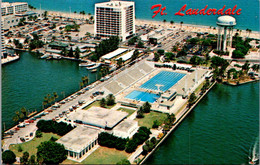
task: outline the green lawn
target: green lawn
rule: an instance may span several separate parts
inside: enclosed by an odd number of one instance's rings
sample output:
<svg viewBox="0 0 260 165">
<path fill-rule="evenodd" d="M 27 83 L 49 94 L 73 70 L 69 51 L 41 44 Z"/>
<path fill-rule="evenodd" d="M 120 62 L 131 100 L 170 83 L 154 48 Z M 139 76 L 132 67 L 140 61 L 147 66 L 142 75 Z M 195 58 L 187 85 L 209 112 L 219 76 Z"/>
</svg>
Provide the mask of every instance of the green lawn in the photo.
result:
<svg viewBox="0 0 260 165">
<path fill-rule="evenodd" d="M 194 93 L 197 94 L 199 93 L 204 84 L 205 84 L 206 80 L 204 81 L 195 89 Z"/>
<path fill-rule="evenodd" d="M 116 110 L 126 112 L 128 113 L 128 116 L 126 117 L 128 117 L 134 113 L 135 111 L 135 110 L 124 108 L 120 108 Z"/>
<path fill-rule="evenodd" d="M 100 101 L 96 101 L 84 108 L 84 110 L 87 110 L 92 107 L 100 107 Z M 116 105 L 115 103 L 114 105 L 110 106 L 106 106 L 105 108 L 110 109 Z"/>
<path fill-rule="evenodd" d="M 16 144 L 10 145 L 9 149 L 13 151 L 16 155 L 17 157 L 21 157 L 25 151 L 29 152 L 30 156 L 34 154 L 35 156 L 37 152 L 37 146 L 39 146 L 41 142 L 48 141 L 52 136 L 56 138 L 60 138 L 61 136 L 51 133 L 42 133 L 43 136 L 40 138 L 33 137 L 35 138 L 33 139 L 32 140 L 21 144 Z M 18 152 L 18 147 L 19 145 L 21 146 L 23 150 L 22 152 Z"/>
<path fill-rule="evenodd" d="M 144 113 L 144 118 L 139 119 L 137 118 L 134 120 L 138 121 L 138 125 L 140 126 L 144 126 L 148 128 L 152 128 L 153 122 L 156 120 L 158 120 L 160 124 L 160 126 L 167 117 L 167 114 L 158 112 L 151 111 L 150 113 Z"/>
<path fill-rule="evenodd" d="M 121 160 L 123 159 L 127 159 L 130 155 L 124 151 L 120 151 L 118 150 L 105 147 L 100 147 L 89 156 L 84 160 L 80 163 L 85 164 L 115 164 Z"/>
</svg>

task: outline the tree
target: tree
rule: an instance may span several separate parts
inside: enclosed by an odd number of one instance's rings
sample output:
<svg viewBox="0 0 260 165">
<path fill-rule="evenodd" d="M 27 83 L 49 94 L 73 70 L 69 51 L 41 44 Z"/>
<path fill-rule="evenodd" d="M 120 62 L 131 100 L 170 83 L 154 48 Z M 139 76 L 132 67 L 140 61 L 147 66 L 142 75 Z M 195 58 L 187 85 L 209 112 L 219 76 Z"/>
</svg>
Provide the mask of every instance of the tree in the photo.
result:
<svg viewBox="0 0 260 165">
<path fill-rule="evenodd" d="M 180 22 L 181 27 L 182 29 L 183 21 Z"/>
<path fill-rule="evenodd" d="M 144 43 L 142 41 L 138 41 L 137 47 L 140 48 L 144 48 Z"/>
<path fill-rule="evenodd" d="M 174 21 L 171 20 L 170 23 L 172 26 L 174 23 Z"/>
<path fill-rule="evenodd" d="M 122 67 L 123 63 L 123 59 L 121 58 L 120 57 L 117 61 L 117 66 L 118 68 Z"/>
<path fill-rule="evenodd" d="M 154 53 L 154 61 L 157 62 L 159 61 L 160 57 L 161 56 L 157 53 Z"/>
<path fill-rule="evenodd" d="M 23 150 L 21 146 L 22 145 L 18 145 L 18 152 L 22 152 Z"/>
<path fill-rule="evenodd" d="M 35 165 L 36 164 L 35 155 L 31 155 L 30 159 L 29 160 L 29 164 L 31 165 Z"/>
<path fill-rule="evenodd" d="M 158 51 L 157 49 L 157 53 L 161 55 L 165 55 L 164 54 L 165 51 L 163 49 L 159 49 Z"/>
<path fill-rule="evenodd" d="M 187 56 L 187 55 L 186 51 L 182 50 L 178 52 L 176 57 L 180 57 Z"/>
<path fill-rule="evenodd" d="M 131 165 L 130 161 L 127 159 L 123 159 L 117 163 L 115 164 L 118 165 Z"/>
<path fill-rule="evenodd" d="M 140 107 L 138 111 L 137 109 L 137 113 L 136 118 L 143 118 L 144 117 L 143 112 L 144 114 L 143 107 Z"/>
<path fill-rule="evenodd" d="M 67 151 L 66 151 L 64 146 L 58 143 L 51 141 L 44 141 L 46 142 L 42 142 L 37 148 L 37 157 L 43 159 L 43 163 L 50 164 L 58 164 L 64 161 L 67 157 Z"/>
<path fill-rule="evenodd" d="M 3 163 L 8 164 L 12 164 L 16 162 L 16 155 L 14 154 L 15 153 L 9 150 L 7 150 L 3 152 L 2 155 L 2 159 Z"/>
<path fill-rule="evenodd" d="M 190 95 L 188 102 L 191 106 L 195 101 L 197 97 L 196 96 L 194 92 Z"/>
<path fill-rule="evenodd" d="M 147 145 L 143 145 L 142 147 L 143 151 L 142 153 L 143 155 L 147 155 L 147 154 L 149 151 L 149 147 Z"/>
<path fill-rule="evenodd" d="M 167 22 L 165 18 L 163 21 L 164 24 Z"/>
<path fill-rule="evenodd" d="M 152 129 L 153 128 L 158 128 L 160 124 L 158 120 L 155 120 L 153 123 Z"/>
<path fill-rule="evenodd" d="M 21 163 L 26 165 L 27 163 L 28 165 L 29 153 L 27 151 L 23 153 L 23 155 L 20 160 Z"/>
<path fill-rule="evenodd" d="M 202 64 L 203 60 L 199 57 L 197 55 L 193 55 L 195 56 L 192 56 L 190 60 L 190 64 L 198 65 Z"/>
<path fill-rule="evenodd" d="M 142 107 L 143 107 L 143 111 L 146 113 L 149 113 L 151 108 L 151 105 L 148 101 L 144 103 Z"/>
<path fill-rule="evenodd" d="M 80 53 L 81 53 L 79 48 L 77 47 L 76 46 L 75 53 L 75 58 L 78 59 L 79 59 L 80 55 Z"/>
<path fill-rule="evenodd" d="M 113 94 L 109 94 L 106 99 L 107 104 L 108 106 L 116 104 L 115 103 L 115 98 Z"/>
<path fill-rule="evenodd" d="M 45 20 L 46 19 L 47 19 L 48 12 L 46 11 L 44 11 L 43 15 Z"/>
<path fill-rule="evenodd" d="M 127 144 L 126 145 L 126 149 L 124 150 L 128 153 L 131 153 L 135 151 L 138 145 L 137 144 L 135 140 L 129 140 Z"/>
<path fill-rule="evenodd" d="M 138 55 L 139 55 L 139 51 L 137 50 L 136 49 L 133 53 L 133 55 L 131 57 L 131 61 L 135 61 L 133 60 L 137 59 Z"/>
<path fill-rule="evenodd" d="M 42 132 L 39 130 L 37 130 L 36 133 L 36 138 L 38 138 L 42 137 Z"/>
<path fill-rule="evenodd" d="M 100 101 L 100 105 L 101 107 L 105 107 L 106 106 L 106 102 L 105 98 L 102 98 Z"/>
<path fill-rule="evenodd" d="M 71 47 L 68 54 L 69 57 L 74 57 L 72 47 Z"/>
</svg>

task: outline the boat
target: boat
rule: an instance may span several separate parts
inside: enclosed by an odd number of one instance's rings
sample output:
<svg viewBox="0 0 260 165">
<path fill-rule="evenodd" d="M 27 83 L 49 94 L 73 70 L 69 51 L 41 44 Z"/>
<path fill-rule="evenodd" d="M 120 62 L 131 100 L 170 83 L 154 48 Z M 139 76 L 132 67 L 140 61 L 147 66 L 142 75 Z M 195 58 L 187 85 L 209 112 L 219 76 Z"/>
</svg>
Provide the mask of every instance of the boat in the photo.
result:
<svg viewBox="0 0 260 165">
<path fill-rule="evenodd" d="M 60 56 L 53 56 L 53 59 L 59 60 L 63 57 Z"/>
<path fill-rule="evenodd" d="M 97 72 L 97 69 L 93 69 L 92 71 L 91 69 L 91 73 Z"/>
<path fill-rule="evenodd" d="M 259 137 L 257 137 L 254 145 L 250 147 L 249 156 L 249 164 L 256 165 L 254 164 L 259 164 Z"/>
<path fill-rule="evenodd" d="M 88 63 L 80 63 L 79 66 L 86 67 L 90 67 L 95 65 L 95 63 L 90 63 L 86 62 Z"/>
<path fill-rule="evenodd" d="M 100 63 L 95 63 L 95 65 L 91 67 L 86 67 L 87 70 L 92 70 L 97 68 L 102 64 Z"/>
</svg>

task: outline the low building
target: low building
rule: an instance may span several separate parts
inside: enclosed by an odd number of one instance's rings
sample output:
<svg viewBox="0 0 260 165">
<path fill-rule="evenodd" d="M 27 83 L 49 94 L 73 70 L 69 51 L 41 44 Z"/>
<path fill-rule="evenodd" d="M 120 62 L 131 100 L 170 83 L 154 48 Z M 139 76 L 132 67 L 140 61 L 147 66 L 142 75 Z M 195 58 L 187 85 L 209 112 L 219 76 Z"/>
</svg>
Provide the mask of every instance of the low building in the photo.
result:
<svg viewBox="0 0 260 165">
<path fill-rule="evenodd" d="M 62 144 L 68 152 L 68 156 L 67 158 L 71 160 L 78 161 L 83 160 L 86 155 L 92 148 L 98 144 L 98 135 L 101 131 L 98 129 L 91 128 L 87 127 L 79 126 L 77 127 L 65 135 L 55 142 Z"/>
<path fill-rule="evenodd" d="M 125 138 L 131 138 L 137 131 L 139 127 L 138 126 L 138 122 L 134 120 L 128 120 L 130 119 L 122 121 L 120 124 L 118 124 L 113 130 L 113 134 L 118 137 Z"/>
<path fill-rule="evenodd" d="M 124 119 L 127 117 L 128 113 L 119 111 L 111 110 L 99 107 L 93 107 L 87 110 L 81 110 L 71 114 L 71 115 L 68 116 L 68 118 L 77 123 L 89 125 L 106 129 L 112 129 L 119 123 Z"/>
</svg>

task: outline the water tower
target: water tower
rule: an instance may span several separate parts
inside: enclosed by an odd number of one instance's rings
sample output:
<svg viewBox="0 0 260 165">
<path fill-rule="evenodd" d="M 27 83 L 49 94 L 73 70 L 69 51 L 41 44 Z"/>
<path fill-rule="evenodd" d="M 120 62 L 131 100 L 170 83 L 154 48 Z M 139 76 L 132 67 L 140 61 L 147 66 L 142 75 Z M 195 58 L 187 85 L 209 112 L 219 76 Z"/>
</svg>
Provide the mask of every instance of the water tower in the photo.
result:
<svg viewBox="0 0 260 165">
<path fill-rule="evenodd" d="M 228 46 L 232 47 L 232 40 L 233 28 L 236 24 L 236 20 L 235 18 L 231 16 L 225 15 L 226 16 L 222 16 L 218 17 L 217 21 L 218 29 L 218 35 L 217 46 L 217 50 L 221 50 L 226 51 Z M 224 35 L 223 33 L 222 35 L 222 31 L 224 31 Z M 221 36 L 223 35 L 223 37 Z"/>
</svg>

